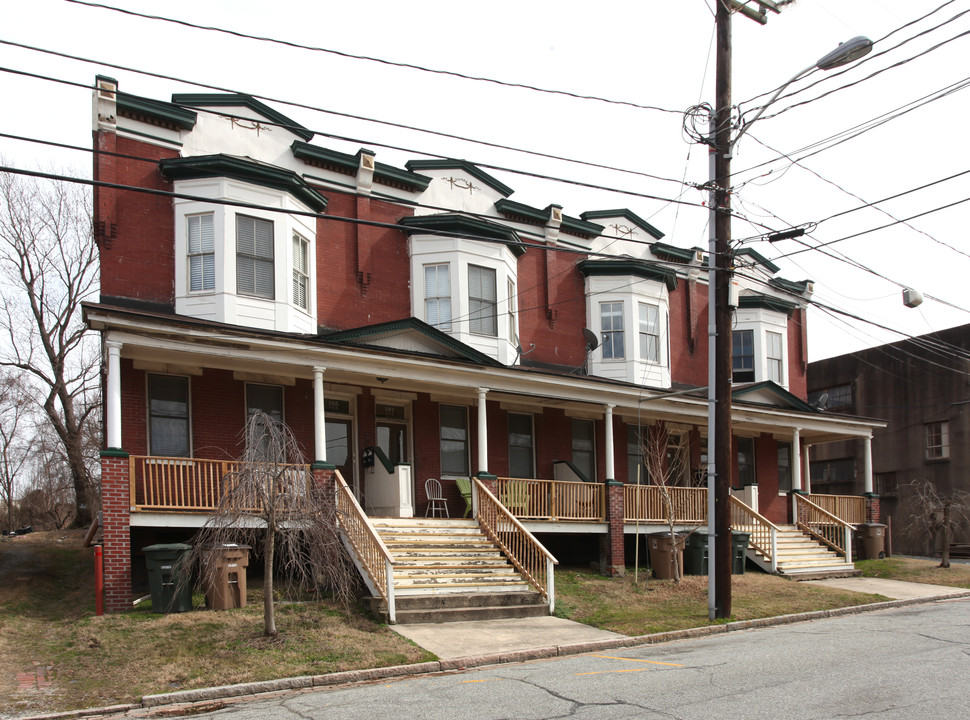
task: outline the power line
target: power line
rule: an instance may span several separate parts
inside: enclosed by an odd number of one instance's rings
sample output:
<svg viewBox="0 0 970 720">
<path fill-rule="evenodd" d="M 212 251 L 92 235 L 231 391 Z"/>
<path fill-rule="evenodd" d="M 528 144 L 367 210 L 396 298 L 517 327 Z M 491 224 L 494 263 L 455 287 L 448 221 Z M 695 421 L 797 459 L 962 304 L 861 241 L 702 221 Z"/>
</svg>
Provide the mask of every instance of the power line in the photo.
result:
<svg viewBox="0 0 970 720">
<path fill-rule="evenodd" d="M 154 21 L 169 23 L 203 31 L 220 33 L 243 39 L 279 45 L 301 50 L 323 53 L 349 59 L 369 62 L 382 65 L 453 77 L 465 80 L 494 84 L 500 86 L 603 103 L 680 115 L 681 110 L 674 110 L 622 100 L 616 100 L 603 97 L 541 87 L 480 76 L 469 75 L 455 71 L 432 68 L 415 64 L 362 55 L 265 36 L 259 36 L 216 26 L 207 26 L 180 19 L 148 14 L 83 0 L 64 0 L 74 4 L 101 9 Z"/>
</svg>

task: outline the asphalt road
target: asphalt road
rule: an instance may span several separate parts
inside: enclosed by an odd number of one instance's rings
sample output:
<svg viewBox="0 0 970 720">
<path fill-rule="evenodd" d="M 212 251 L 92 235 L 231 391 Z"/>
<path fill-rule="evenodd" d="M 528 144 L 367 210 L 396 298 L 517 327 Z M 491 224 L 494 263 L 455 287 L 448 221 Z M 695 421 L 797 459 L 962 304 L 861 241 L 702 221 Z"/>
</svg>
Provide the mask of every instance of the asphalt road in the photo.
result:
<svg viewBox="0 0 970 720">
<path fill-rule="evenodd" d="M 380 719 L 440 719 L 665 718 L 708 720 L 715 718 L 970 718 L 970 600 L 961 599 L 630 649 L 476 669 L 471 671 L 324 690 L 240 704 L 197 717 L 270 720 L 299 718 Z"/>
</svg>

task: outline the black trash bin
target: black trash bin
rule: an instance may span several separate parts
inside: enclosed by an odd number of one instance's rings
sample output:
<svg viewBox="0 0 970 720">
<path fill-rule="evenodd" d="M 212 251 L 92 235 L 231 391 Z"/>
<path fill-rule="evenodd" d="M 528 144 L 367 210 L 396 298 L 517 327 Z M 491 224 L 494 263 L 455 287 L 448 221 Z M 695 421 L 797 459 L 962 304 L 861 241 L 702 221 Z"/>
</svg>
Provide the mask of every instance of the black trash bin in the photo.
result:
<svg viewBox="0 0 970 720">
<path fill-rule="evenodd" d="M 694 532 L 687 537 L 684 552 L 684 575 L 707 575 L 709 571 L 708 536 L 706 533 Z"/>
<path fill-rule="evenodd" d="M 885 557 L 885 524 L 875 523 L 863 523 L 858 525 L 854 535 L 856 554 L 857 559 L 877 559 Z"/>
<path fill-rule="evenodd" d="M 736 531 L 732 531 L 732 574 L 744 574 L 746 562 L 746 551 L 749 543 L 750 533 Z"/>
<path fill-rule="evenodd" d="M 186 612 L 192 610 L 192 584 L 188 576 L 185 582 L 180 582 L 184 573 L 190 573 L 191 569 L 180 565 L 181 558 L 192 549 L 190 545 L 178 543 L 174 544 L 158 544 L 141 548 L 145 555 L 148 573 L 153 613 Z"/>
</svg>

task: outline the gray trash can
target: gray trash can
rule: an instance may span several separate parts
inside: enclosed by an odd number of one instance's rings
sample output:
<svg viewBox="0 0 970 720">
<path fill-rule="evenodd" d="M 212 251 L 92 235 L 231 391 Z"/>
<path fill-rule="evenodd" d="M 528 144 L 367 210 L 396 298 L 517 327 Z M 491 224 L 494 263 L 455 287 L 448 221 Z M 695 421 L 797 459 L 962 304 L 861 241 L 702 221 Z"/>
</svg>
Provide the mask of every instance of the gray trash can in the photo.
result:
<svg viewBox="0 0 970 720">
<path fill-rule="evenodd" d="M 185 582 L 180 582 L 184 573 L 191 572 L 190 568 L 183 568 L 179 562 L 184 555 L 192 549 L 190 545 L 179 543 L 175 544 L 158 544 L 141 548 L 145 555 L 148 573 L 153 613 L 187 612 L 192 610 L 192 584 L 189 577 Z"/>
</svg>

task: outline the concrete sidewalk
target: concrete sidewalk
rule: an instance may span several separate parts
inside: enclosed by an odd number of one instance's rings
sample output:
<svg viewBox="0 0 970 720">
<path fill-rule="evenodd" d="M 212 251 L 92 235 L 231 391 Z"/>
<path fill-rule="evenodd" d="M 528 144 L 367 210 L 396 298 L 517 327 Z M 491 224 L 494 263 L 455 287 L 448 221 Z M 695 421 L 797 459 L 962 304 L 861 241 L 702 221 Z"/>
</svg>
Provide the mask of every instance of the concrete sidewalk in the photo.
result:
<svg viewBox="0 0 970 720">
<path fill-rule="evenodd" d="M 908 599 L 962 595 L 967 593 L 966 589 L 953 587 L 865 577 L 849 577 L 807 581 L 803 581 L 808 584 L 853 591 L 857 592 L 877 594 L 893 599 Z"/>
</svg>

